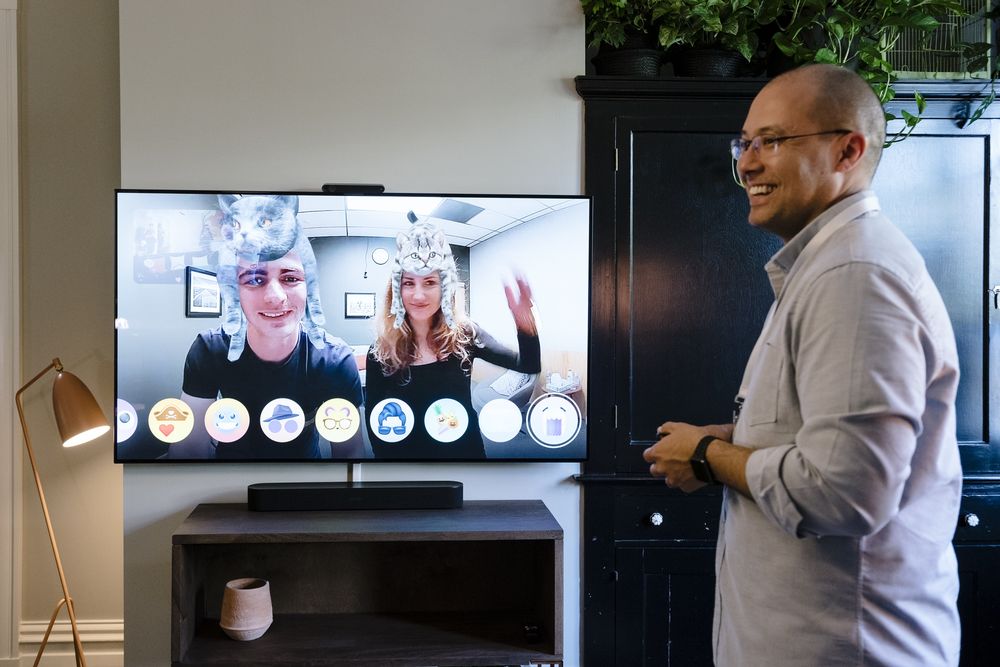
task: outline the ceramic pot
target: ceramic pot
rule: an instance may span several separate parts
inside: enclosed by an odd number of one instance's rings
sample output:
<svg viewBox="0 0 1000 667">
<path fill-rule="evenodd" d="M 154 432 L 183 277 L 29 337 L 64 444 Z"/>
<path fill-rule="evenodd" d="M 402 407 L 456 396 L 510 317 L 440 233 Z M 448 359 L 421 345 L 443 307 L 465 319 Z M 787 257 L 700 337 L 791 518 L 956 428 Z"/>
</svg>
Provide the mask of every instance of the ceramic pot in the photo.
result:
<svg viewBox="0 0 1000 667">
<path fill-rule="evenodd" d="M 272 623 L 273 619 L 269 585 L 267 580 L 255 578 L 242 578 L 229 581 L 225 587 L 220 618 L 220 626 L 227 635 L 235 640 L 246 641 L 257 639 L 265 633 Z"/>
</svg>

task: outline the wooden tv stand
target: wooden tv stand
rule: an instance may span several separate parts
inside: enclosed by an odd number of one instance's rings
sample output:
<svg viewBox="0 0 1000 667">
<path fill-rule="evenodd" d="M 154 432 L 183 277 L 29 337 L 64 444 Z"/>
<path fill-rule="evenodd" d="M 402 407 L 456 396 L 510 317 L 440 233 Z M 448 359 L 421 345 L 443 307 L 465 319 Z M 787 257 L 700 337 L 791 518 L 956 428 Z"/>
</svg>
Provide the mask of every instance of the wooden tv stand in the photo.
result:
<svg viewBox="0 0 1000 667">
<path fill-rule="evenodd" d="M 511 501 L 466 501 L 461 509 L 252 512 L 243 504 L 201 504 L 184 521 L 172 536 L 172 665 L 296 665 L 473 665 L 562 664 L 563 532 L 541 500 Z M 257 577 L 269 580 L 275 621 L 262 638 L 245 643 L 229 639 L 218 626 L 224 583 L 239 577 Z"/>
</svg>

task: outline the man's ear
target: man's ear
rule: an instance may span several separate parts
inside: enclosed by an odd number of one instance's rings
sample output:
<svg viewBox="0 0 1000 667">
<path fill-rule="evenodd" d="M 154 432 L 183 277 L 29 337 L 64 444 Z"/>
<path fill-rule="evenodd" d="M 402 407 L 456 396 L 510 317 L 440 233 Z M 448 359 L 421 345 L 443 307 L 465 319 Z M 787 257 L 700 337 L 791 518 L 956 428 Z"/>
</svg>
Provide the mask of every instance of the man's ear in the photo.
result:
<svg viewBox="0 0 1000 667">
<path fill-rule="evenodd" d="M 854 170 L 862 160 L 868 148 L 868 141 L 864 134 L 857 132 L 853 132 L 846 136 L 846 141 L 843 142 L 836 170 L 846 173 Z"/>
</svg>

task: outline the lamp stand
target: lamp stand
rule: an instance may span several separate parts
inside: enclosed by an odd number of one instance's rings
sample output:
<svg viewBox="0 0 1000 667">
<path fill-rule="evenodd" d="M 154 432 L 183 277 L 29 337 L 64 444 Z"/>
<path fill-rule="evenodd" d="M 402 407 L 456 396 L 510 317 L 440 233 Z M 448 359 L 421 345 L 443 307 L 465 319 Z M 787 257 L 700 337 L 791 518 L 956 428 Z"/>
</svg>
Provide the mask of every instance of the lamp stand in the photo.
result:
<svg viewBox="0 0 1000 667">
<path fill-rule="evenodd" d="M 57 357 L 47 366 L 17 391 L 15 398 L 25 443 L 45 521 L 46 527 L 61 585 L 63 597 L 58 603 L 53 613 L 35 659 L 34 666 L 37 667 L 60 609 L 65 605 L 71 623 L 77 667 L 87 667 L 77 623 L 73 601 L 68 592 L 68 587 L 46 501 L 42 485 L 31 444 L 29 432 L 25 418 L 21 399 L 22 393 L 50 370 L 63 371 L 61 363 Z"/>
</svg>

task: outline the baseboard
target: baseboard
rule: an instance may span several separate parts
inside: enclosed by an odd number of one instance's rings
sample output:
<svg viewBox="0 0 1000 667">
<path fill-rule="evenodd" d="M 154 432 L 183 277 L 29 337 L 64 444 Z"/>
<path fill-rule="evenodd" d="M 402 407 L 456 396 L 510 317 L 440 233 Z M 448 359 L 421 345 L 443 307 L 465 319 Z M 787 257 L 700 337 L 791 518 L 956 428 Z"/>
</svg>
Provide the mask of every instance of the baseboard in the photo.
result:
<svg viewBox="0 0 1000 667">
<path fill-rule="evenodd" d="M 124 635 L 124 623 L 120 620 L 82 620 L 77 623 L 87 661 L 88 667 L 124 667 L 123 645 Z M 76 667 L 71 624 L 68 620 L 58 620 L 54 626 L 44 653 L 43 663 L 47 667 Z M 48 624 L 48 621 L 25 621 L 20 624 L 19 640 L 20 658 L 19 662 L 11 662 L 11 666 L 28 667 L 32 665 Z"/>
</svg>

